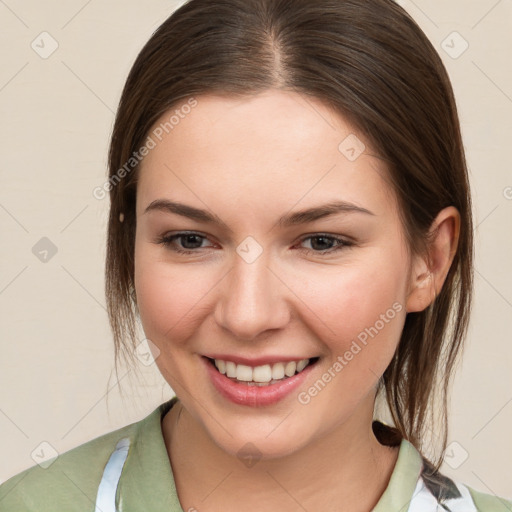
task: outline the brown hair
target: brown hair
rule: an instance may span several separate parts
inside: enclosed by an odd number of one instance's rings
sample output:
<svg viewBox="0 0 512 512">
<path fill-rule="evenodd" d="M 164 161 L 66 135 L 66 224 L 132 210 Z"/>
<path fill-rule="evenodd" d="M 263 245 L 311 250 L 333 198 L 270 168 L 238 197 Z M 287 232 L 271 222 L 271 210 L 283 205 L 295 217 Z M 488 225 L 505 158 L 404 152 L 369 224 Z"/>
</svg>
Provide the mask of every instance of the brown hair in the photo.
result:
<svg viewBox="0 0 512 512">
<path fill-rule="evenodd" d="M 467 330 L 472 296 L 473 272 L 473 250 L 471 204 L 466 164 L 455 101 L 449 78 L 440 58 L 423 32 L 403 9 L 390 0 L 189 0 L 160 26 L 138 55 L 125 84 L 114 126 L 109 155 L 110 197 L 111 201 L 106 258 L 106 294 L 117 359 L 121 353 L 132 362 L 136 338 L 136 303 L 134 297 L 134 255 L 137 164 L 127 171 L 125 165 L 143 145 L 153 124 L 169 109 L 184 99 L 207 93 L 249 96 L 273 88 L 287 90 L 318 98 L 344 116 L 362 132 L 388 166 L 390 181 L 398 197 L 404 229 L 412 252 L 424 251 L 430 226 L 441 209 L 453 204 L 461 214 L 461 228 L 457 252 L 443 287 L 433 304 L 424 312 L 408 314 L 397 351 L 381 379 L 379 390 L 384 392 L 397 432 L 422 451 L 428 428 L 434 424 L 435 405 L 440 403 L 442 421 L 441 440 L 443 455 L 447 442 L 447 401 L 450 379 Z"/>
</svg>

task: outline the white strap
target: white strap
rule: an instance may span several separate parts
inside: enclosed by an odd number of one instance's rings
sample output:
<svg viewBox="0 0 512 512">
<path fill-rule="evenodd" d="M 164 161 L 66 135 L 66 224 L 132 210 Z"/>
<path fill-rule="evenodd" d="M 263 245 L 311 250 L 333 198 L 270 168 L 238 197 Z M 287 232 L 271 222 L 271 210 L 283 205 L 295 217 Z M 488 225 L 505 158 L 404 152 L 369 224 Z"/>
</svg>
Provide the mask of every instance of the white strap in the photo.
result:
<svg viewBox="0 0 512 512">
<path fill-rule="evenodd" d="M 126 458 L 127 458 L 130 442 L 130 438 L 123 438 L 118 442 L 105 467 L 101 481 L 99 485 L 96 502 L 95 512 L 117 512 L 116 505 L 116 494 L 118 485 Z"/>
</svg>

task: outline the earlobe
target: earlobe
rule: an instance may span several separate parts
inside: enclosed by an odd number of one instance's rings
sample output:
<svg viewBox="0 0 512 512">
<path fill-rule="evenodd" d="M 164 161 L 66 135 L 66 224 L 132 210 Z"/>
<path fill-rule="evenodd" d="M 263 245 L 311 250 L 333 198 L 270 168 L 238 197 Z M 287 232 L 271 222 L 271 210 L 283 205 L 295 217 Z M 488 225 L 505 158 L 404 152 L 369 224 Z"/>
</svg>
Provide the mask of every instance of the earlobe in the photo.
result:
<svg viewBox="0 0 512 512">
<path fill-rule="evenodd" d="M 406 303 L 406 312 L 419 312 L 424 310 L 435 301 L 441 290 L 456 253 L 460 230 L 460 214 L 455 207 L 451 206 L 442 210 L 433 222 L 429 232 L 429 240 L 426 254 L 422 257 L 418 256 L 412 267 L 409 293 Z"/>
</svg>

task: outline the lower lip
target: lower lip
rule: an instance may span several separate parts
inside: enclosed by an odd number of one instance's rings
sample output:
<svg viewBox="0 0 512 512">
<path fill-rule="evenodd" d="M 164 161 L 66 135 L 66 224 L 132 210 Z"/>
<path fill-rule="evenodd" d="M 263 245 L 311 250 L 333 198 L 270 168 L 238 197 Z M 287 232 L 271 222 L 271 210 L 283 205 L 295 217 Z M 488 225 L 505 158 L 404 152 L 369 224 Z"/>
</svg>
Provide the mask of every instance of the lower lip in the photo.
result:
<svg viewBox="0 0 512 512">
<path fill-rule="evenodd" d="M 272 384 L 265 386 L 249 385 L 237 382 L 220 373 L 207 358 L 202 357 L 208 373 L 213 384 L 220 394 L 235 404 L 255 407 L 275 404 L 290 394 L 302 384 L 318 361 L 313 364 L 308 365 L 303 371 L 278 383 Z"/>
</svg>

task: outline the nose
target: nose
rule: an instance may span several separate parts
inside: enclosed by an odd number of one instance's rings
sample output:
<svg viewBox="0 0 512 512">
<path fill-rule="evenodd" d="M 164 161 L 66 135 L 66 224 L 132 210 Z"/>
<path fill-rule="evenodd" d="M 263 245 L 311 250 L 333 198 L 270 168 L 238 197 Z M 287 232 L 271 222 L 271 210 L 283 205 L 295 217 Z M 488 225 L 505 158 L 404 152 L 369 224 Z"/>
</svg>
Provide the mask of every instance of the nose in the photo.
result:
<svg viewBox="0 0 512 512">
<path fill-rule="evenodd" d="M 251 341 L 265 335 L 265 332 L 280 329 L 286 326 L 290 319 L 289 301 L 286 296 L 289 291 L 280 279 L 278 274 L 268 266 L 268 260 L 262 256 L 252 263 L 248 263 L 236 255 L 234 266 L 224 279 L 215 310 L 215 319 L 218 325 L 229 331 L 235 339 Z"/>
</svg>

